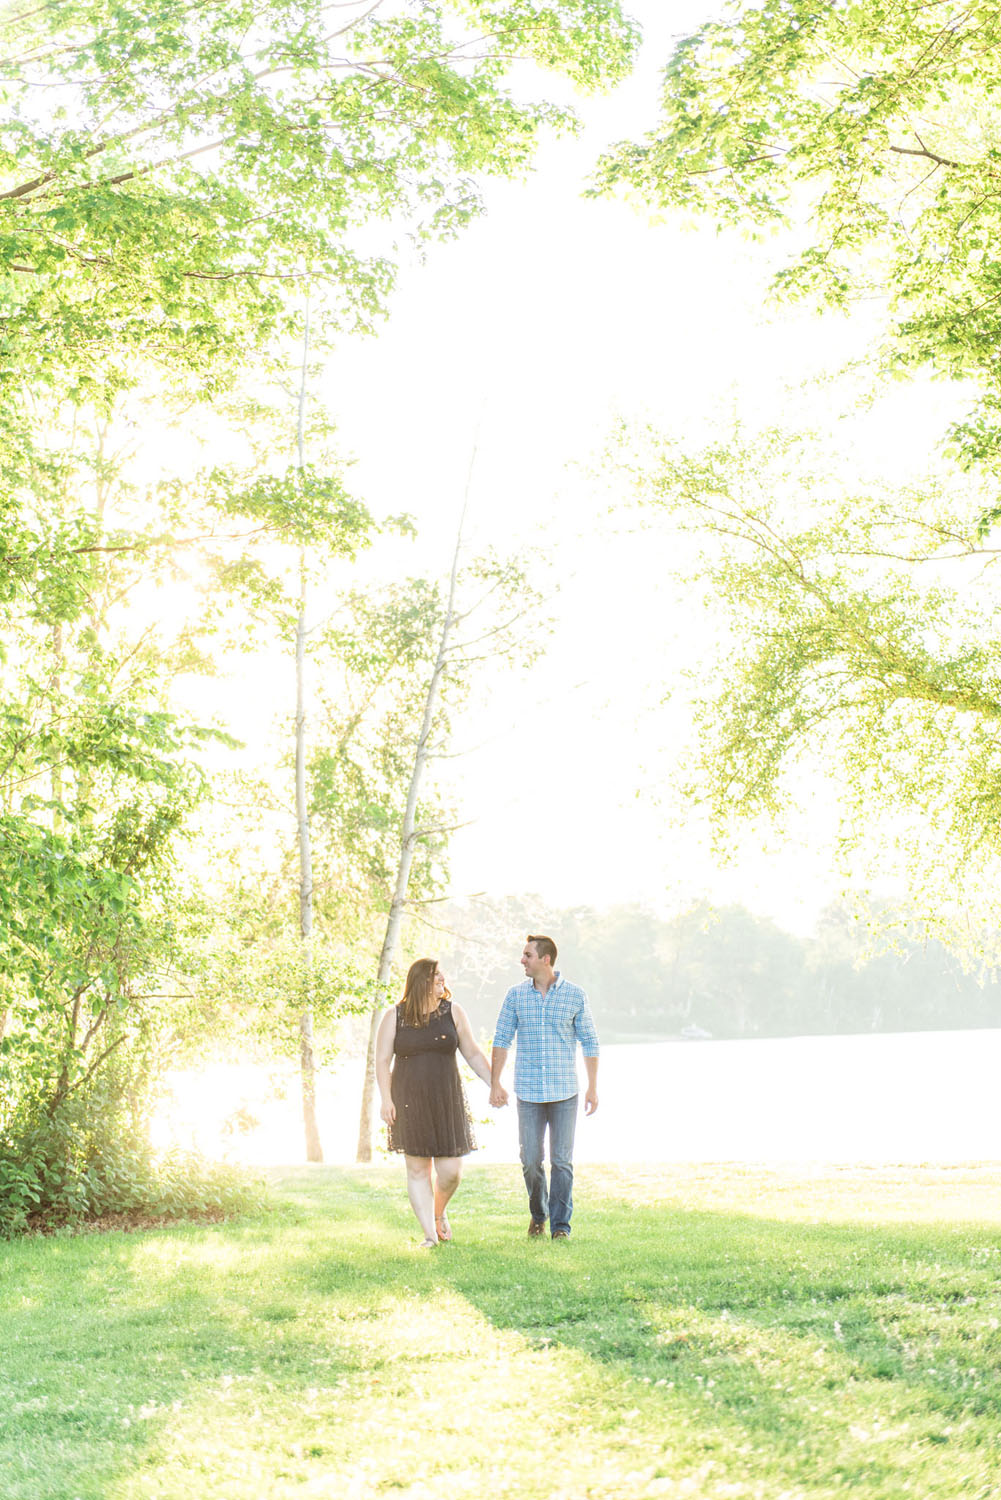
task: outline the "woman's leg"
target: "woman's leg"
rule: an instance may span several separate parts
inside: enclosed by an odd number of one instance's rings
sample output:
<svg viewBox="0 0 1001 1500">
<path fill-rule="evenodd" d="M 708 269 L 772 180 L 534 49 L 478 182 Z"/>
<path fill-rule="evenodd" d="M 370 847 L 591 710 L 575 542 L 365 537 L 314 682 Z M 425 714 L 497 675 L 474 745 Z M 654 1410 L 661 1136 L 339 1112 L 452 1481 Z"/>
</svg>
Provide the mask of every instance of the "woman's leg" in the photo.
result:
<svg viewBox="0 0 1001 1500">
<path fill-rule="evenodd" d="M 435 1176 L 434 1211 L 439 1238 L 450 1239 L 451 1235 L 445 1212 L 448 1203 L 460 1183 L 462 1172 L 462 1159 L 458 1157 L 435 1158 Z"/>
<path fill-rule="evenodd" d="M 438 1238 L 435 1226 L 435 1207 L 431 1179 L 431 1158 L 405 1155 L 408 1197 L 412 1208 L 427 1241 L 435 1244 Z"/>
</svg>

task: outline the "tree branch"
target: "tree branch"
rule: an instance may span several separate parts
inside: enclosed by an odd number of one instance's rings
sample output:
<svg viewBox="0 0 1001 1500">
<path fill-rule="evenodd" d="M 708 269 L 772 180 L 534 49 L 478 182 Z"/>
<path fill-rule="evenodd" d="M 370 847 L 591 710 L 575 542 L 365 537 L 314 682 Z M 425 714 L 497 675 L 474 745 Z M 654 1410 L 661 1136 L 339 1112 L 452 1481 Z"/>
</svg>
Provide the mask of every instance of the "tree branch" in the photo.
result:
<svg viewBox="0 0 1001 1500">
<path fill-rule="evenodd" d="M 973 164 L 960 162 L 937 154 L 925 146 L 916 130 L 914 134 L 918 141 L 920 149 L 894 145 L 890 145 L 889 150 L 894 153 L 920 157 L 930 160 L 937 165 L 963 170 L 969 170 Z"/>
<path fill-rule="evenodd" d="M 72 1092 L 86 1083 L 105 1059 L 119 1046 L 125 1041 L 127 1034 L 123 1032 L 101 1052 L 83 1075 L 72 1083 L 54 1095 L 48 1109 L 50 1117 Z"/>
</svg>

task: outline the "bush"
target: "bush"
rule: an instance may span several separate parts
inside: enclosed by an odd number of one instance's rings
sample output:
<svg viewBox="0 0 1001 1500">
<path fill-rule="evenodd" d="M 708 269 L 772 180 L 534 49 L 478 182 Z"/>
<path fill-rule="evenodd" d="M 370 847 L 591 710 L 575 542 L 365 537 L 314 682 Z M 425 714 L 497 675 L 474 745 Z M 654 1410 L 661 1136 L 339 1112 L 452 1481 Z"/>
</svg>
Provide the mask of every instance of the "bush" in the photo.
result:
<svg viewBox="0 0 1001 1500">
<path fill-rule="evenodd" d="M 52 1116 L 37 1116 L 0 1141 L 0 1237 L 8 1238 L 33 1227 L 67 1225 L 111 1214 L 179 1218 L 242 1212 L 261 1205 L 264 1198 L 264 1184 L 227 1165 L 210 1162 L 191 1152 L 154 1153 L 142 1129 L 126 1117 L 121 1100 L 98 1088 L 83 1096 L 73 1096 Z"/>
</svg>

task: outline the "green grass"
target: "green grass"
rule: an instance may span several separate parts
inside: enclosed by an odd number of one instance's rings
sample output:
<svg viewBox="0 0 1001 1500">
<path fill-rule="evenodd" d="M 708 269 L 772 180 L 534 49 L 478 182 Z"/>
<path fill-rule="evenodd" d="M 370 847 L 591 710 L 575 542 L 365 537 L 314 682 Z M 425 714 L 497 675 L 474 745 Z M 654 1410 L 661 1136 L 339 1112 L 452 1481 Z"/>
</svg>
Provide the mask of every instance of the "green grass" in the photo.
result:
<svg viewBox="0 0 1001 1500">
<path fill-rule="evenodd" d="M 275 1211 L 222 1224 L 29 1240 L 0 1246 L 0 1493 L 4 1500 L 353 1500 L 480 1496 L 553 1500 L 750 1497 L 1001 1497 L 1001 1169 L 829 1171 L 818 1176 L 739 1167 L 579 1170 L 572 1242 L 530 1241 L 518 1169 L 471 1167 L 453 1207 L 454 1244 L 420 1254 L 398 1167 L 356 1172 L 322 1168 L 275 1175 Z"/>
</svg>

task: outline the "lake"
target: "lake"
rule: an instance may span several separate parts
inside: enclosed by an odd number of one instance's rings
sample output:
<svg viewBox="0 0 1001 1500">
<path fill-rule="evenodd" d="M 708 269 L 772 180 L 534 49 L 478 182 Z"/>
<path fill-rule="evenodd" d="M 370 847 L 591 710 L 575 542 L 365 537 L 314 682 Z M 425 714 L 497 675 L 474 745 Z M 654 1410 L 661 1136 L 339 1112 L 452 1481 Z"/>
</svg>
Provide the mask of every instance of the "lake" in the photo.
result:
<svg viewBox="0 0 1001 1500">
<path fill-rule="evenodd" d="M 998 1100 L 1001 1071 L 1001 1029 L 724 1041 L 611 1044 L 603 1049 L 599 1080 L 600 1110 L 591 1118 L 578 1120 L 576 1156 L 578 1161 L 809 1161 L 918 1163 L 1001 1160 L 1001 1111 Z M 158 1119 L 155 1137 L 249 1163 L 274 1164 L 302 1160 L 295 1072 L 217 1064 L 202 1072 L 173 1075 L 174 1102 Z M 361 1065 L 355 1060 L 319 1077 L 320 1129 L 328 1162 L 354 1160 Z M 502 1162 L 518 1160 L 515 1105 L 495 1113 L 486 1104 L 486 1087 L 474 1078 L 468 1090 L 481 1148 L 471 1161 Z"/>
</svg>

